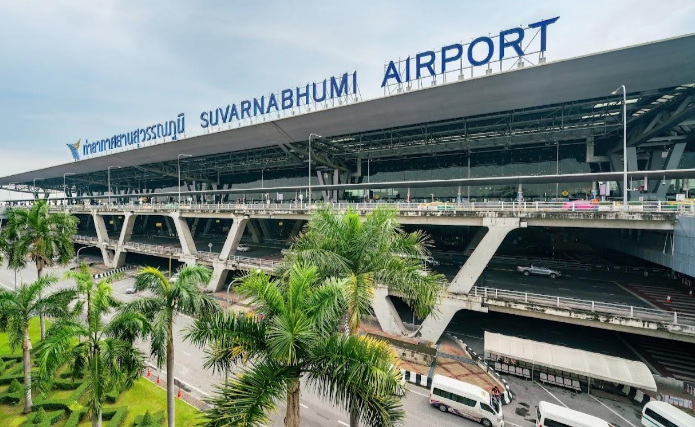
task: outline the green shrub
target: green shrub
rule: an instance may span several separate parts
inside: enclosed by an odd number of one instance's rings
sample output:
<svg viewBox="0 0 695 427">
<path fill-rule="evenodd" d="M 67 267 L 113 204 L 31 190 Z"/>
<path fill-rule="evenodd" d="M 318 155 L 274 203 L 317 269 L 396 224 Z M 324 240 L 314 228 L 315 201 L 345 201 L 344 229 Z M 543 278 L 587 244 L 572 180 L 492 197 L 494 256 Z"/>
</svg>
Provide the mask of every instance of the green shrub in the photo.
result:
<svg viewBox="0 0 695 427">
<path fill-rule="evenodd" d="M 24 375 L 22 374 L 15 374 L 13 375 L 8 375 L 0 376 L 0 385 L 10 384 L 14 380 L 23 380 Z"/>
<path fill-rule="evenodd" d="M 40 400 L 34 402 L 34 408 L 43 408 L 46 410 L 65 410 L 69 409 L 66 401 L 62 400 Z"/>
<path fill-rule="evenodd" d="M 120 393 L 118 390 L 113 390 L 109 392 L 108 392 L 105 397 L 106 402 L 111 403 L 115 403 Z"/>
<path fill-rule="evenodd" d="M 127 407 L 119 407 L 117 408 L 113 408 L 108 411 L 110 412 L 108 415 L 109 422 L 107 424 L 103 424 L 107 427 L 120 427 L 125 419 L 128 413 Z M 102 414 L 102 418 L 106 419 L 106 410 Z"/>
<path fill-rule="evenodd" d="M 10 384 L 8 391 L 10 393 L 22 392 L 23 388 L 20 382 L 16 379 L 14 379 Z"/>
<path fill-rule="evenodd" d="M 57 390 L 74 390 L 78 388 L 82 383 L 83 382 L 77 382 L 70 380 L 55 380 L 54 383 L 53 388 Z"/>
<path fill-rule="evenodd" d="M 15 405 L 19 403 L 21 401 L 23 392 L 21 390 L 20 392 L 10 393 L 11 392 L 0 393 L 0 404 L 6 404 Z"/>
<path fill-rule="evenodd" d="M 48 427 L 56 423 L 62 419 L 65 414 L 64 410 L 53 411 L 47 413 L 42 407 L 37 411 L 32 413 L 27 416 L 27 421 L 23 426 L 32 427 Z"/>
<path fill-rule="evenodd" d="M 88 386 L 87 382 L 82 382 L 69 397 L 67 400 L 74 401 L 78 401 L 84 394 L 87 390 Z"/>
<path fill-rule="evenodd" d="M 35 413 L 32 422 L 32 424 L 40 424 L 47 420 L 46 412 L 45 411 L 43 407 L 42 407 Z"/>
<path fill-rule="evenodd" d="M 86 412 L 86 409 L 83 408 L 82 410 L 73 412 L 70 415 L 70 416 L 66 422 L 63 427 L 77 427 L 79 423 L 80 423 Z"/>
<path fill-rule="evenodd" d="M 159 411 L 153 415 L 147 410 L 144 415 L 139 415 L 135 417 L 134 424 L 135 427 L 157 427 L 161 426 L 164 421 L 164 411 Z"/>
</svg>

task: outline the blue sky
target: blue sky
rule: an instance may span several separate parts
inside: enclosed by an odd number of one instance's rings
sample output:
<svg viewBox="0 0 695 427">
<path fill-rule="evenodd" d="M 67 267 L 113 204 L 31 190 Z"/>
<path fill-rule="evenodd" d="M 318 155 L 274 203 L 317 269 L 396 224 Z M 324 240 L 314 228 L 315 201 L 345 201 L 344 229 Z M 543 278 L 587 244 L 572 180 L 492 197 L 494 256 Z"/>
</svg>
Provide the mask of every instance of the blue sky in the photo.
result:
<svg viewBox="0 0 695 427">
<path fill-rule="evenodd" d="M 0 176 L 72 161 L 65 143 L 101 138 L 176 117 L 177 113 L 186 112 L 187 129 L 199 128 L 199 112 L 357 69 L 362 96 L 366 99 L 379 96 L 384 62 L 396 58 L 560 15 L 560 20 L 548 28 L 548 61 L 552 61 L 695 32 L 695 0 L 629 1 L 429 1 L 316 1 L 260 1 L 256 2 L 216 1 L 50 1 L 0 0 Z"/>
</svg>

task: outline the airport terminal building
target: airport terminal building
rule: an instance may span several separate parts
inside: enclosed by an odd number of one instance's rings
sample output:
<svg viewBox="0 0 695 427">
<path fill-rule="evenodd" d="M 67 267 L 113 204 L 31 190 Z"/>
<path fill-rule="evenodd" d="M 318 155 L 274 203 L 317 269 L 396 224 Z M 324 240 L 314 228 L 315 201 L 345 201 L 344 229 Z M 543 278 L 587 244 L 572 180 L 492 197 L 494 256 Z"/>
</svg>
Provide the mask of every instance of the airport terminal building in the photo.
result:
<svg viewBox="0 0 695 427">
<path fill-rule="evenodd" d="M 57 209 L 68 209 L 81 219 L 78 244 L 99 246 L 107 264 L 122 267 L 129 252 L 205 263 L 215 269 L 213 288 L 222 289 L 229 271 L 261 267 L 272 269 L 272 261 L 250 261 L 239 258 L 239 242 L 289 241 L 307 220 L 316 202 L 353 203 L 365 212 L 380 203 L 397 203 L 406 228 L 425 228 L 433 237 L 437 247 L 466 255 L 452 280 L 449 293 L 474 297 L 481 274 L 503 242 L 526 242 L 539 228 L 558 239 L 557 229 L 573 240 L 602 244 L 683 274 L 695 276 L 695 222 L 689 213 L 690 179 L 695 177 L 695 34 L 554 62 L 545 62 L 544 45 L 533 62 L 521 56 L 459 69 L 423 77 L 419 75 L 426 63 L 394 65 L 400 75 L 384 84 L 384 97 L 361 101 L 355 72 L 291 90 L 291 95 L 266 96 L 206 111 L 200 115 L 202 135 L 187 138 L 184 128 L 199 118 L 182 117 L 107 140 L 72 145 L 77 161 L 0 178 L 0 186 L 27 192 L 28 198 L 48 196 Z M 484 301 L 458 298 L 444 303 L 443 316 L 422 328 L 434 342 L 461 304 L 480 308 Z M 386 330 L 400 327 L 389 303 L 377 304 L 377 316 Z M 436 53 L 446 59 L 463 56 L 449 45 Z M 145 241 L 153 235 L 177 238 L 169 245 Z M 669 331 L 687 341 L 695 338 L 695 325 L 692 331 Z M 406 73 L 400 66 L 417 69 L 419 79 Z M 636 208 L 623 212 L 624 195 Z M 623 184 L 626 165 L 628 186 Z"/>
</svg>

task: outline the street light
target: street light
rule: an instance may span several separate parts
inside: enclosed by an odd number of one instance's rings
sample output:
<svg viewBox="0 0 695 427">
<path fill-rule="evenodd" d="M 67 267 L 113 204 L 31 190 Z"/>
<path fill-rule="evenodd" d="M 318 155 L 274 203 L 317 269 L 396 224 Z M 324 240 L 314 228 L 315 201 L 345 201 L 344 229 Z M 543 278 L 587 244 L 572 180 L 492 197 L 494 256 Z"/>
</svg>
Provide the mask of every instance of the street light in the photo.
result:
<svg viewBox="0 0 695 427">
<path fill-rule="evenodd" d="M 108 199 L 108 204 L 111 205 L 111 185 L 110 170 L 113 168 L 121 168 L 121 166 L 110 166 L 107 168 L 108 182 L 108 194 L 109 192 Z"/>
<path fill-rule="evenodd" d="M 230 289 L 234 283 L 238 281 L 240 279 L 236 278 L 232 280 L 232 281 L 227 287 L 226 293 L 227 309 L 229 309 L 230 303 Z"/>
<path fill-rule="evenodd" d="M 628 209 L 628 195 L 627 172 L 627 138 L 626 107 L 626 90 L 625 85 L 622 85 L 611 93 L 614 95 L 621 91 L 622 91 L 623 97 L 623 160 L 624 165 L 623 178 L 623 209 L 627 211 Z"/>
<path fill-rule="evenodd" d="M 64 196 L 67 197 L 66 190 L 66 176 L 69 175 L 75 175 L 75 173 L 64 173 L 63 176 L 64 186 L 63 184 L 64 192 Z"/>
<path fill-rule="evenodd" d="M 181 202 L 181 178 L 180 165 L 180 161 L 181 157 L 192 157 L 192 155 L 186 154 L 179 154 L 177 157 L 177 162 L 178 180 L 178 184 L 177 182 L 178 188 L 178 203 L 180 206 Z"/>
<path fill-rule="evenodd" d="M 323 137 L 317 134 L 311 133 L 310 132 L 309 139 L 309 144 L 308 159 L 309 167 L 308 180 L 309 178 L 308 187 L 308 203 L 310 206 L 311 202 L 311 144 L 312 136 L 319 138 Z"/>
<path fill-rule="evenodd" d="M 79 262 L 79 255 L 80 251 L 81 251 L 88 248 L 96 248 L 99 246 L 95 245 L 88 245 L 90 246 L 86 246 L 79 248 L 76 254 L 76 261 L 77 267 L 78 269 L 80 265 Z"/>
<path fill-rule="evenodd" d="M 36 191 L 36 181 L 39 180 L 44 180 L 44 178 L 35 178 L 34 177 L 33 182 L 34 191 Z"/>
</svg>

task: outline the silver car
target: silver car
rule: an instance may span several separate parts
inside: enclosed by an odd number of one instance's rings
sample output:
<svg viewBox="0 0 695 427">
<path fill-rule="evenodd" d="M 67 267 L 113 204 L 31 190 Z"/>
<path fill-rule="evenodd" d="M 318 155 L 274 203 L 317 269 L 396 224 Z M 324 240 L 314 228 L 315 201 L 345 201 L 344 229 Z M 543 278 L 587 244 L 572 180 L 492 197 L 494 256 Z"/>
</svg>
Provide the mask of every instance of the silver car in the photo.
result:
<svg viewBox="0 0 695 427">
<path fill-rule="evenodd" d="M 558 271 L 550 269 L 545 267 L 533 265 L 529 267 L 518 266 L 516 271 L 520 272 L 526 276 L 532 275 L 548 276 L 553 279 L 561 276 L 561 273 Z"/>
</svg>

